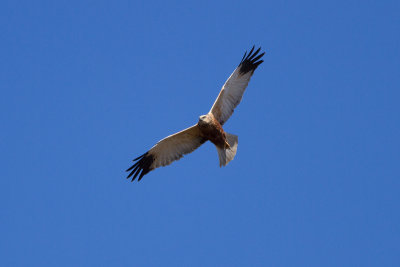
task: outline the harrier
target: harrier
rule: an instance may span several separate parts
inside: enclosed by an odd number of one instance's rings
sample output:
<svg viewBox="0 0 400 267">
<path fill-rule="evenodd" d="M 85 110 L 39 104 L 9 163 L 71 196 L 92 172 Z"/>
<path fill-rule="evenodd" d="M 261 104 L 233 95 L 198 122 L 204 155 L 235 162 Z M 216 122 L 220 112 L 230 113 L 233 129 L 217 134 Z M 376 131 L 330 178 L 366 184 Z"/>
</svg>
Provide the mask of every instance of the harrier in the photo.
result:
<svg viewBox="0 0 400 267">
<path fill-rule="evenodd" d="M 237 105 L 240 103 L 244 92 L 255 70 L 264 60 L 260 60 L 265 53 L 259 54 L 261 47 L 254 52 L 254 45 L 249 53 L 245 53 L 240 63 L 225 83 L 222 88 L 217 98 L 208 114 L 200 116 L 197 124 L 179 132 L 169 136 L 161 140 L 148 151 L 144 154 L 134 159 L 135 164 L 125 171 L 130 172 L 127 178 L 132 177 L 132 182 L 139 175 L 138 181 L 140 181 L 144 175 L 157 168 L 162 166 L 166 166 L 179 159 L 184 155 L 192 152 L 204 143 L 209 140 L 216 146 L 219 157 L 220 167 L 228 164 L 235 157 L 238 144 L 238 137 L 223 130 L 222 125 L 229 119 Z"/>
</svg>

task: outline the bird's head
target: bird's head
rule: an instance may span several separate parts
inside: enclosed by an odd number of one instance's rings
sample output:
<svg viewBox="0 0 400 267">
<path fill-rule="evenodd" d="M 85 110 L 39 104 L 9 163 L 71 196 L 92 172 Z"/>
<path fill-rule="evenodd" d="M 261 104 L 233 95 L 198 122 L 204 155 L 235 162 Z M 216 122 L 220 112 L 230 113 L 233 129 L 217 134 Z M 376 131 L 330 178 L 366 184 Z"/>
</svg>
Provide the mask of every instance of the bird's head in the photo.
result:
<svg viewBox="0 0 400 267">
<path fill-rule="evenodd" d="M 211 122 L 211 119 L 209 115 L 208 114 L 206 115 L 201 115 L 199 118 L 199 124 L 207 124 Z"/>
</svg>

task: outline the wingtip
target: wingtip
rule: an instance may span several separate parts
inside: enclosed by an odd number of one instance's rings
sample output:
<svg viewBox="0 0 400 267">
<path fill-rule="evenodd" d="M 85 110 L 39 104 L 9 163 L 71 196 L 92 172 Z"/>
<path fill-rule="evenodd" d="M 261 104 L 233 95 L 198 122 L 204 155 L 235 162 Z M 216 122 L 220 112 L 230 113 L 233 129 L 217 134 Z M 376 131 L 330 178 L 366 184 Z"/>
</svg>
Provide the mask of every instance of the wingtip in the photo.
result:
<svg viewBox="0 0 400 267">
<path fill-rule="evenodd" d="M 125 171 L 130 172 L 127 177 L 128 180 L 132 177 L 131 183 L 132 182 L 139 176 L 138 182 L 139 181 L 143 178 L 144 174 L 145 175 L 152 170 L 150 165 L 152 165 L 155 157 L 147 152 L 146 153 L 140 156 L 133 160 L 134 161 L 138 161 Z"/>
<path fill-rule="evenodd" d="M 259 60 L 264 56 L 265 52 L 258 54 L 261 50 L 261 46 L 255 51 L 254 52 L 255 46 L 254 44 L 250 51 L 246 57 L 246 51 L 238 67 L 240 67 L 239 71 L 241 74 L 245 74 L 251 71 L 255 72 L 254 71 L 263 61 L 264 60 Z"/>
</svg>

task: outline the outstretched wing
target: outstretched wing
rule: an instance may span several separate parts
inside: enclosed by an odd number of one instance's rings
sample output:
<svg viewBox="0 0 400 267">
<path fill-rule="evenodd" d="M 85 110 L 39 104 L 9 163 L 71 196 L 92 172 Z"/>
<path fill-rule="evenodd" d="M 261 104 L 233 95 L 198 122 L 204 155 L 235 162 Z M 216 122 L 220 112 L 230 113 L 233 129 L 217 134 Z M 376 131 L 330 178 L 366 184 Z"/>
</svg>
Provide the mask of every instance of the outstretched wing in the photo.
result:
<svg viewBox="0 0 400 267">
<path fill-rule="evenodd" d="M 219 94 L 210 111 L 219 122 L 222 126 L 226 122 L 233 113 L 234 110 L 241 100 L 244 92 L 247 86 L 254 71 L 263 61 L 261 58 L 265 53 L 265 52 L 258 55 L 261 49 L 261 47 L 254 52 L 254 45 L 253 47 L 246 57 L 247 51 L 244 55 L 239 65 L 224 84 Z"/>
<path fill-rule="evenodd" d="M 207 140 L 201 136 L 200 131 L 197 125 L 195 125 L 186 129 L 162 139 L 147 152 L 134 160 L 136 163 L 125 171 L 129 172 L 128 179 L 132 176 L 132 182 L 139 174 L 139 182 L 143 176 L 149 172 L 161 166 L 166 166 L 179 159 L 184 155 L 192 152 L 204 143 Z"/>
</svg>

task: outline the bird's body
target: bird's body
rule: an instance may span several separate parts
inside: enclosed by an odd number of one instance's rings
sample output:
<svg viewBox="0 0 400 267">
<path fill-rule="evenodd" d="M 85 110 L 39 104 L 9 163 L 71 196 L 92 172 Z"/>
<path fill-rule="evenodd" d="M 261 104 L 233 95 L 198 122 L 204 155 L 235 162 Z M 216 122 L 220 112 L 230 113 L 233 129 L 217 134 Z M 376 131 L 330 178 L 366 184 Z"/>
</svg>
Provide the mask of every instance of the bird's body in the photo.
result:
<svg viewBox="0 0 400 267">
<path fill-rule="evenodd" d="M 225 83 L 211 109 L 207 114 L 199 117 L 198 123 L 186 129 L 162 139 L 147 152 L 135 159 L 136 163 L 127 170 L 129 172 L 128 179 L 133 175 L 132 182 L 138 175 L 140 180 L 147 173 L 161 166 L 166 166 L 179 159 L 184 155 L 192 152 L 207 141 L 210 141 L 216 146 L 219 157 L 220 166 L 224 166 L 230 162 L 235 157 L 238 143 L 238 136 L 225 132 L 222 127 L 232 114 L 234 110 L 239 103 L 254 71 L 264 60 L 259 60 L 265 53 L 258 54 L 261 48 L 254 52 L 254 45 L 248 55 L 244 55 L 239 65 Z"/>
<path fill-rule="evenodd" d="M 201 134 L 201 136 L 210 141 L 216 146 L 223 149 L 227 147 L 228 147 L 227 144 L 226 135 L 221 125 L 214 117 L 212 113 L 208 113 L 208 114 L 200 116 L 199 121 L 197 125 L 199 127 Z"/>
</svg>

